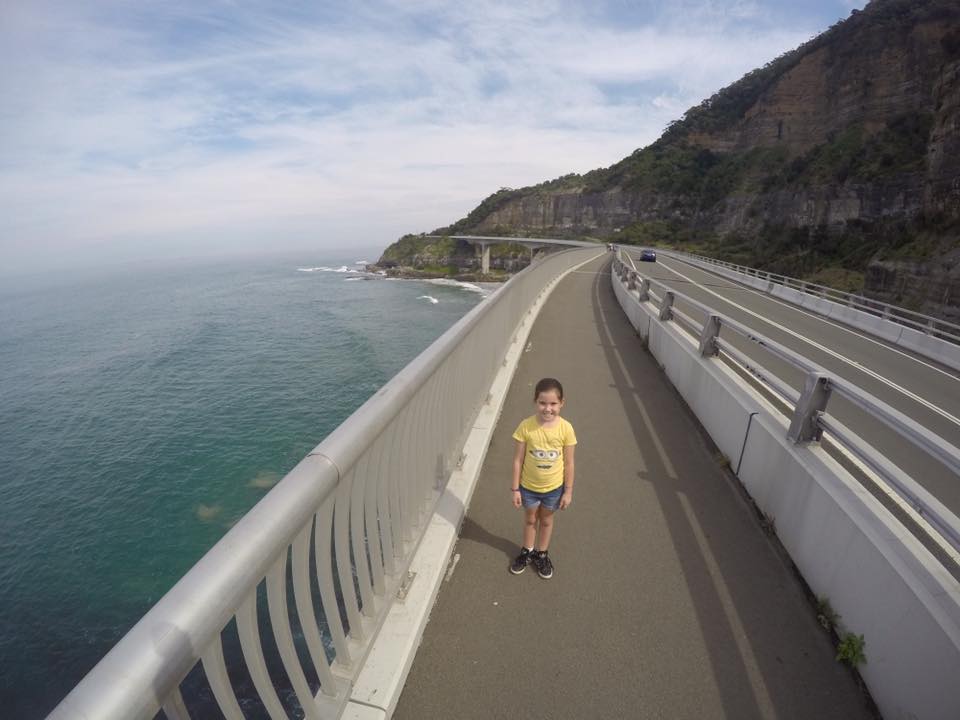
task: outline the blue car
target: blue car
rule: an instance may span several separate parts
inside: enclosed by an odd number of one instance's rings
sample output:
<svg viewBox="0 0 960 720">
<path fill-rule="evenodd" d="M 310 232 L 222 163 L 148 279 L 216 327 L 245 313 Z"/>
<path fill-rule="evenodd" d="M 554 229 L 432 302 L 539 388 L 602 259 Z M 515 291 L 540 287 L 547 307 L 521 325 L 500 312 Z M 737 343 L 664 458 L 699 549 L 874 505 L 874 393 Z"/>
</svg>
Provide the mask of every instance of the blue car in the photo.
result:
<svg viewBox="0 0 960 720">
<path fill-rule="evenodd" d="M 656 254 L 654 250 L 648 249 L 641 250 L 639 260 L 647 262 L 656 262 Z"/>
</svg>

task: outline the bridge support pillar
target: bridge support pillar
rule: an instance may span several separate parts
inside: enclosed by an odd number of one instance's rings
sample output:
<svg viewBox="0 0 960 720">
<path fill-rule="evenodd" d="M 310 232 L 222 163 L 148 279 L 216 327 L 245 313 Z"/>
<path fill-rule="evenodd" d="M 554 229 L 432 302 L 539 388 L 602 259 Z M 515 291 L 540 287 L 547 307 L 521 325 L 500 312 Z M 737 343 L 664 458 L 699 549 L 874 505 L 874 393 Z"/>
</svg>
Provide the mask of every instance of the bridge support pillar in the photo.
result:
<svg viewBox="0 0 960 720">
<path fill-rule="evenodd" d="M 481 272 L 484 274 L 488 274 L 490 269 L 490 245 L 487 243 L 480 243 L 481 251 Z"/>
</svg>

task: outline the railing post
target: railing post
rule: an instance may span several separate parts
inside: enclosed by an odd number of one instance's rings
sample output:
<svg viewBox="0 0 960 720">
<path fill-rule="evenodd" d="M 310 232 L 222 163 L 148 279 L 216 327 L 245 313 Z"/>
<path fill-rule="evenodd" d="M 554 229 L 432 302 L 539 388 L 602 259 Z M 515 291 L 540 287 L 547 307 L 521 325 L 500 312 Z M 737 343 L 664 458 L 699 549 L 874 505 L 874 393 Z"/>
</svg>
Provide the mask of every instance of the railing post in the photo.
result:
<svg viewBox="0 0 960 720">
<path fill-rule="evenodd" d="M 701 356 L 712 356 L 718 354 L 717 338 L 720 331 L 720 317 L 716 315 L 710 315 L 703 327 L 700 339 L 699 350 Z"/>
<path fill-rule="evenodd" d="M 628 274 L 628 290 L 635 290 L 637 283 L 637 275 L 636 271 L 630 271 Z"/>
<path fill-rule="evenodd" d="M 806 378 L 803 392 L 797 403 L 792 421 L 788 430 L 787 437 L 795 443 L 819 441 L 822 435 L 822 431 L 817 420 L 819 414 L 825 410 L 831 393 L 829 376 L 818 372 L 810 372 Z"/>
<path fill-rule="evenodd" d="M 648 278 L 642 278 L 638 291 L 638 299 L 641 301 L 645 301 L 649 300 L 649 296 L 650 282 Z"/>
<path fill-rule="evenodd" d="M 659 315 L 659 320 L 664 321 L 672 319 L 672 309 L 674 302 L 675 296 L 672 291 L 666 291 L 662 299 Z"/>
</svg>

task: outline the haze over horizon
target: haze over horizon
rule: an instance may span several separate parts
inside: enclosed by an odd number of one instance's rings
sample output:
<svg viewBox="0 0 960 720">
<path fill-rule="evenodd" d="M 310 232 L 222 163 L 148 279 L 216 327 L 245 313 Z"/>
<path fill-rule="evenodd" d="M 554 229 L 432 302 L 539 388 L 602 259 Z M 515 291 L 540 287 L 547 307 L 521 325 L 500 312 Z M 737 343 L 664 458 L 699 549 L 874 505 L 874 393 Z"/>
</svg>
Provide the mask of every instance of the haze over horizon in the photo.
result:
<svg viewBox="0 0 960 720">
<path fill-rule="evenodd" d="M 480 3 L 464 6 L 436 1 L 332 3 L 219 2 L 144 4 L 42 0 L 0 5 L 0 92 L 0 274 L 146 259 L 287 250 L 316 254 L 331 249 L 384 247 L 404 233 L 427 231 L 457 220 L 501 186 L 517 187 L 609 165 L 655 140 L 669 122 L 744 73 L 799 45 L 866 4 L 864 0 L 820 0 L 799 4 L 781 0 L 683 0 L 666 4 L 648 1 Z"/>
</svg>

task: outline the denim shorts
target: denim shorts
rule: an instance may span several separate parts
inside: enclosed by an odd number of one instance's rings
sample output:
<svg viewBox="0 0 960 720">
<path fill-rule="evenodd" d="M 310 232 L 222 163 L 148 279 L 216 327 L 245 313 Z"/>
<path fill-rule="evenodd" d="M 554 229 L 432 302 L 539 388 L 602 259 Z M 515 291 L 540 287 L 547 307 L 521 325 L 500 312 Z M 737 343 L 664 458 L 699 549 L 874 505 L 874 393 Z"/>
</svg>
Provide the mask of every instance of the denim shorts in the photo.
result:
<svg viewBox="0 0 960 720">
<path fill-rule="evenodd" d="M 557 511 L 563 492 L 563 485 L 559 486 L 555 489 L 547 492 L 537 492 L 529 490 L 521 485 L 520 488 L 522 504 L 524 508 L 535 508 L 540 505 L 550 511 Z"/>
</svg>

